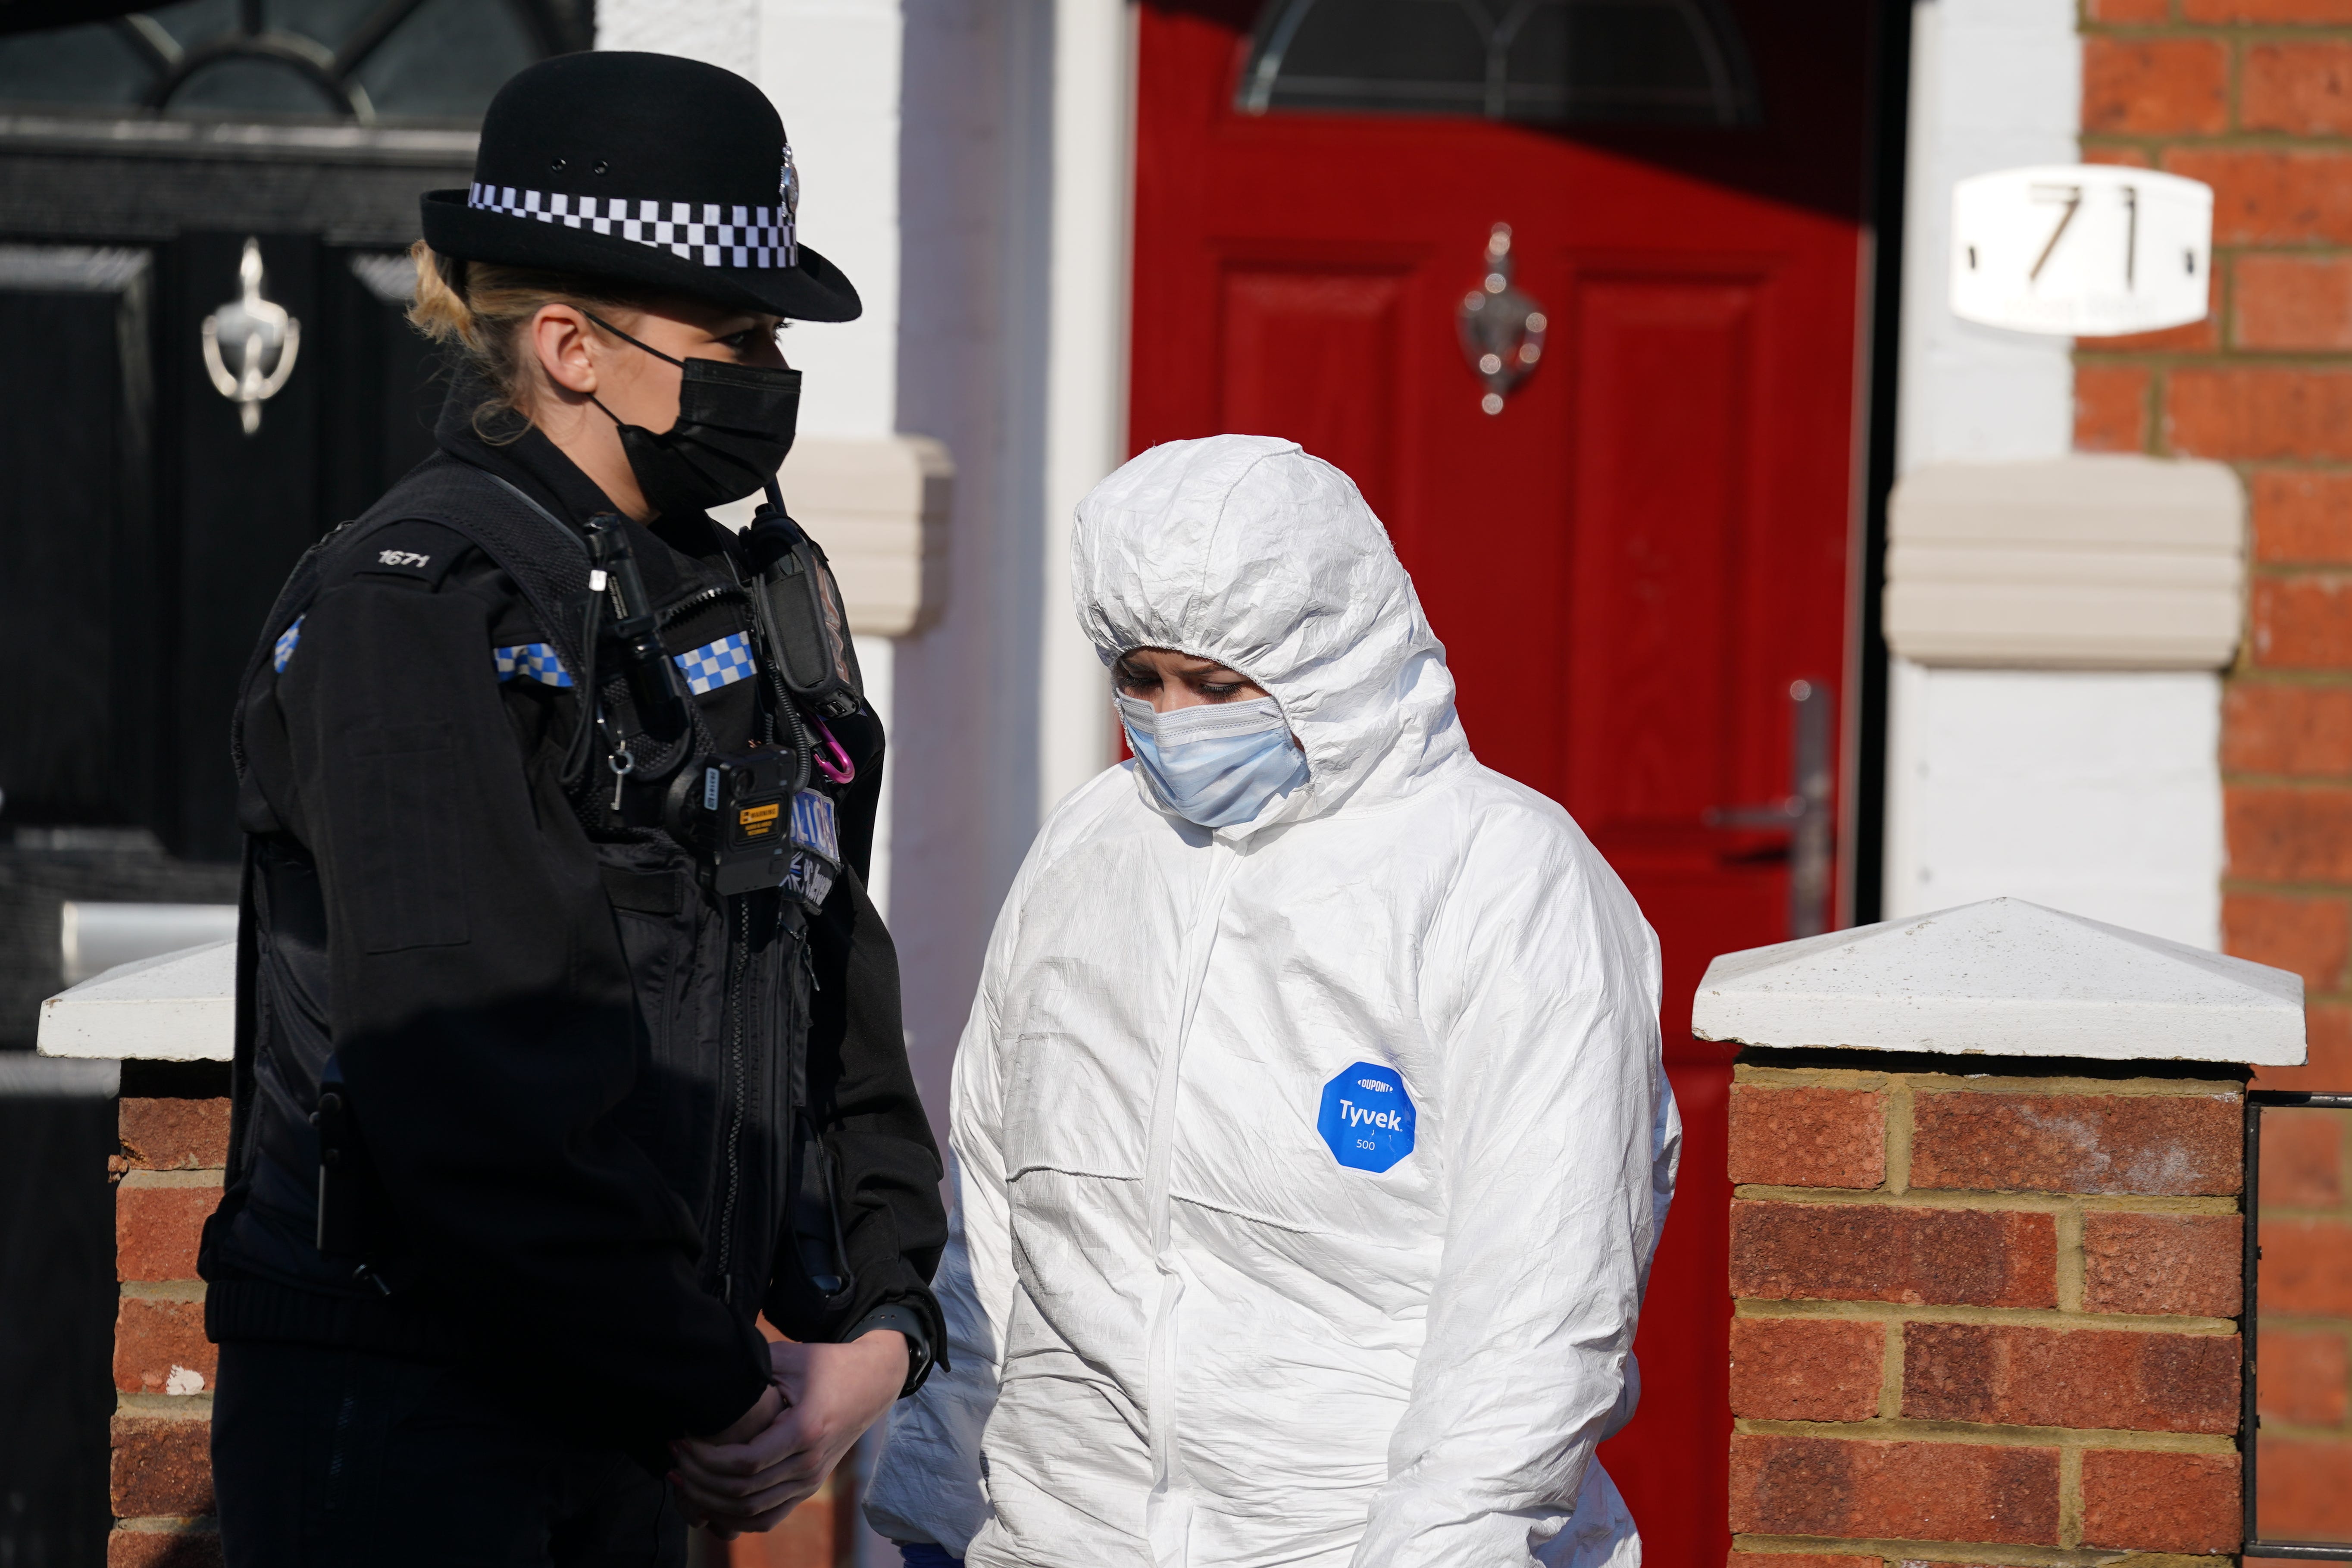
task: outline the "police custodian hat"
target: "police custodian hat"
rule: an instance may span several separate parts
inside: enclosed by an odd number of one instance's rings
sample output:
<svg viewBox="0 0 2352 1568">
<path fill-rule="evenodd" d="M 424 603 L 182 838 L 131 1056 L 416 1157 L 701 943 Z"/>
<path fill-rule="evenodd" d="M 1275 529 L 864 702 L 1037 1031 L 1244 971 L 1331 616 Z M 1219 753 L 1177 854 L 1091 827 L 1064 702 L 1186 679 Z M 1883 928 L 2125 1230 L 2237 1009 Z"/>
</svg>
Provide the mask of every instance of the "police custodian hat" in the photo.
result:
<svg viewBox="0 0 2352 1568">
<path fill-rule="evenodd" d="M 839 268 L 797 240 L 798 181 L 783 127 L 769 99 L 752 83 L 721 68 L 670 55 L 616 51 L 568 54 L 528 67 L 502 86 L 485 114 L 471 187 L 428 192 L 422 197 L 424 237 L 434 251 L 455 258 L 595 276 L 738 308 L 814 321 L 851 321 L 862 311 L 856 291 Z"/>
</svg>

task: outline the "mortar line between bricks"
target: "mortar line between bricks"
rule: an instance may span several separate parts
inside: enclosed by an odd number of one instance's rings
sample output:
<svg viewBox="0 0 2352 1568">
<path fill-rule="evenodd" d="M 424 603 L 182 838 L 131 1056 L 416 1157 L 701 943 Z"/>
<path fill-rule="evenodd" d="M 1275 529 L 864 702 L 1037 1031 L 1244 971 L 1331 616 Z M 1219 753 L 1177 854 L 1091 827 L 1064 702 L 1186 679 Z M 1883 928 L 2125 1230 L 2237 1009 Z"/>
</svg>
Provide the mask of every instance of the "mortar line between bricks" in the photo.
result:
<svg viewBox="0 0 2352 1568">
<path fill-rule="evenodd" d="M 1734 1198 L 1748 1201 L 1831 1205 L 1881 1205 L 1916 1210 L 2028 1212 L 2057 1215 L 2078 1204 L 2084 1212 L 2233 1215 L 2240 1213 L 2236 1194 L 2182 1196 L 2129 1194 L 2024 1193 L 1913 1188 L 1902 1194 L 1874 1190 L 1740 1184 L 1734 1187 Z"/>
<path fill-rule="evenodd" d="M 225 1172 L 220 1168 L 163 1170 L 134 1169 L 122 1173 L 119 1185 L 122 1189 L 161 1188 L 220 1187 Z"/>
<path fill-rule="evenodd" d="M 120 1293 L 121 1298 L 181 1302 L 202 1302 L 205 1298 L 206 1284 L 201 1280 L 178 1279 L 164 1281 L 120 1281 Z"/>
<path fill-rule="evenodd" d="M 1895 1418 L 1855 1423 L 1824 1423 L 1736 1417 L 1735 1432 L 1741 1436 L 1792 1437 L 1840 1441 L 1942 1443 L 1964 1446 L 2119 1449 L 2168 1453 L 2237 1454 L 2235 1435 L 2146 1431 L 2129 1429 L 2044 1427 Z"/>
<path fill-rule="evenodd" d="M 2243 371 L 2251 373 L 2301 372 L 2337 374 L 2352 364 L 2352 353 L 2294 348 L 2224 349 L 2217 348 L 2124 349 L 2084 353 L 2083 359 L 2091 369 L 2115 369 Z M 2262 458 L 2240 460 L 2253 463 L 2279 462 L 2283 459 Z M 2264 563 L 2250 563 L 2258 571 Z M 2264 255 L 2283 254 L 2275 250 L 2265 250 Z"/>
<path fill-rule="evenodd" d="M 1780 1068 L 1745 1063 L 1736 1065 L 1734 1082 L 1743 1087 L 1830 1088 L 1894 1092 L 1902 1088 L 1938 1093 L 2044 1094 L 2075 1096 L 2201 1098 L 2237 1092 L 2242 1084 L 2234 1077 L 2110 1079 L 1995 1075 L 1963 1077 L 1959 1069 L 1969 1058 L 1958 1056 L 1954 1072 L 1894 1072 L 1884 1069 L 1837 1068 Z"/>
<path fill-rule="evenodd" d="M 2222 892 L 2314 898 L 2343 898 L 2352 887 L 2341 881 L 2312 880 L 2280 880 L 2263 881 L 2233 877 L 2222 879 Z M 2230 782 L 2265 789 L 2288 787 L 2311 781 L 2296 775 L 2247 773 L 2231 776 Z M 2322 1002 L 2344 995 L 2346 992 L 2307 989 L 2306 1001 Z M 2326 780 L 2340 789 L 2345 782 L 2341 775 Z"/>
<path fill-rule="evenodd" d="M 1900 1322 L 1889 1321 L 1885 1325 L 1880 1396 L 1877 1415 L 1882 1419 L 1900 1418 L 1905 1371 L 1905 1338 Z"/>
<path fill-rule="evenodd" d="M 2058 1484 L 2058 1523 L 2059 1543 L 2062 1548 L 2076 1548 L 2081 1545 L 2084 1521 L 2084 1505 L 2082 1494 L 2082 1449 L 2075 1447 L 2064 1447 L 2059 1452 Z"/>
<path fill-rule="evenodd" d="M 2162 1563 L 2185 1568 L 2230 1568 L 2234 1560 L 2229 1557 L 2182 1555 L 2095 1548 L 2065 1549 L 2039 1545 L 1935 1542 L 1885 1538 L 1864 1539 L 1739 1533 L 1734 1535 L 1735 1551 L 1761 1552 L 1874 1556 L 1897 1562 L 1931 1562 L 2015 1565 L 2019 1568 L 2099 1568 L 2128 1559 L 2143 1563 Z"/>
<path fill-rule="evenodd" d="M 2341 689 L 2352 678 L 2352 671 L 2334 668 L 2299 668 L 2293 667 L 2254 666 L 2242 679 L 2251 686 L 2326 690 Z M 2337 465 L 2326 468 L 2298 462 L 2260 463 L 2244 461 L 2234 466 L 2255 474 L 2275 470 L 2294 476 L 2311 474 L 2339 479 L 2352 474 L 2352 458 Z M 2258 770 L 2231 770 L 2233 777 L 2300 777 L 2305 775 L 2266 773 Z M 2324 773 L 2311 776 L 2339 778 L 2343 775 Z"/>
<path fill-rule="evenodd" d="M 2155 20 L 2104 20 L 2084 16 L 2078 19 L 2077 27 L 2084 37 L 2111 37 L 2125 42 L 2159 42 L 2179 39 L 2267 44 L 2281 43 L 2336 43 L 2347 41 L 2347 27 L 2324 22 L 2299 26 L 2277 23 L 2245 23 L 2186 20 L 2169 17 Z M 2109 134 L 2084 132 L 2084 139 Z"/>
<path fill-rule="evenodd" d="M 179 1534 L 217 1532 L 217 1516 L 146 1516 L 118 1518 L 112 1521 L 114 1530 L 132 1533 L 158 1533 Z"/>
<path fill-rule="evenodd" d="M 1885 1187 L 1889 1195 L 1906 1194 L 1909 1189 L 1915 1131 L 1913 1087 L 1898 1079 L 1893 1083 L 1888 1101 L 1885 1123 L 1886 1138 Z"/>
<path fill-rule="evenodd" d="M 155 1416 L 175 1419 L 209 1419 L 212 1412 L 214 1394 L 207 1391 L 188 1394 L 175 1394 L 122 1392 L 117 1394 L 116 1415 Z"/>
<path fill-rule="evenodd" d="M 1735 1065 L 1735 1084 L 1742 1086 L 1780 1087 L 1811 1087 L 1885 1091 L 1890 1088 L 1889 1076 L 1885 1071 L 1854 1068 L 1777 1068 L 1744 1062 Z"/>
<path fill-rule="evenodd" d="M 2157 153 L 2179 152 L 2199 154 L 2268 154 L 2303 153 L 2324 158 L 2352 152 L 2352 140 L 2342 135 L 2305 136 L 2290 132 L 2263 129 L 2257 131 L 2229 131 L 2210 133 L 2177 132 L 2136 133 L 2104 130 L 2082 134 L 2078 140 L 2084 152 L 2126 150 Z M 2258 241 L 2237 241 L 2237 247 L 2259 247 Z"/>
<path fill-rule="evenodd" d="M 1927 1305 L 1890 1301 L 1735 1297 L 1736 1316 L 1749 1318 L 1809 1318 L 1855 1321 L 1979 1324 L 2017 1327 L 2040 1327 L 2071 1331 L 2145 1331 L 2232 1337 L 2240 1331 L 2236 1320 L 2225 1318 L 2063 1311 L 2057 1309 L 1955 1305 Z M 2286 1320 L 2265 1311 L 2264 1327 L 2279 1327 Z M 2296 1321 L 2334 1327 L 2340 1320 L 2315 1318 Z"/>
<path fill-rule="evenodd" d="M 2247 51 L 2238 45 L 2242 41 L 2235 38 L 2219 47 L 2224 71 L 2223 116 L 2228 133 L 2242 133 L 2245 129 L 2243 122 L 2245 103 L 2243 89 Z M 2225 300 L 2215 300 L 2217 326 L 2226 327 L 2230 320 Z"/>
<path fill-rule="evenodd" d="M 2053 1225 L 2055 1250 L 2054 1268 L 2057 1306 L 2062 1312 L 2079 1313 L 2084 1301 L 2086 1265 L 2084 1247 L 2084 1213 L 2080 1202 L 2069 1204 L 2058 1212 Z"/>
</svg>

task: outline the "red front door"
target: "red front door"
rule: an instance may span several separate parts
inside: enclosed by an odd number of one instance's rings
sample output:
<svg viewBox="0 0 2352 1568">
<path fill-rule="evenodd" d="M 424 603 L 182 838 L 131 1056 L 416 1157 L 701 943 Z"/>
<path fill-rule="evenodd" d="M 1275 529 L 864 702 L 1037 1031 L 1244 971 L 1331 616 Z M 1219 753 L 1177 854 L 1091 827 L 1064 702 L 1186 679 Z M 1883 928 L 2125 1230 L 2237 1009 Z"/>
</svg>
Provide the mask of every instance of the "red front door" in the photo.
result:
<svg viewBox="0 0 2352 1568">
<path fill-rule="evenodd" d="M 1141 21 L 1131 437 L 1134 447 L 1225 431 L 1287 436 L 1350 473 L 1390 529 L 1455 671 L 1465 731 L 1482 761 L 1561 800 L 1629 884 L 1664 944 L 1666 1058 L 1687 1129 L 1682 1176 L 1640 1326 L 1641 1415 L 1602 1454 L 1640 1524 L 1650 1561 L 1677 1568 L 1721 1568 L 1727 1548 L 1727 1185 L 1724 1175 L 1728 1050 L 1689 1037 L 1690 998 L 1710 956 L 1790 936 L 1787 837 L 1710 826 L 1709 811 L 1782 797 L 1790 787 L 1792 682 L 1813 682 L 1842 705 L 1849 652 L 1869 20 L 1866 0 L 1735 0 L 1733 5 L 1461 5 L 1458 0 L 1280 0 L 1263 24 L 1257 0 L 1150 0 Z M 1428 110 L 1445 86 L 1398 89 L 1400 49 L 1439 77 L 1453 11 L 1574 24 L 1577 18 L 1710 16 L 1727 35 L 1710 59 L 1745 68 L 1714 107 L 1731 125 L 1507 123 L 1482 118 L 1475 83 L 1459 112 L 1381 113 L 1327 106 L 1384 92 Z M 1496 224 L 1509 224 L 1516 282 L 1547 321 L 1534 372 L 1490 416 L 1456 331 Z M 1570 89 L 1592 104 L 1656 64 L 1655 32 L 1580 33 Z M 1288 106 L 1261 30 L 1288 16 L 1302 68 Z M 1339 37 L 1336 12 L 1360 29 L 1399 28 L 1391 47 Z M 1526 73 L 1516 56 L 1486 79 L 1505 102 Z M 1333 58 L 1387 80 L 1351 89 Z"/>
</svg>

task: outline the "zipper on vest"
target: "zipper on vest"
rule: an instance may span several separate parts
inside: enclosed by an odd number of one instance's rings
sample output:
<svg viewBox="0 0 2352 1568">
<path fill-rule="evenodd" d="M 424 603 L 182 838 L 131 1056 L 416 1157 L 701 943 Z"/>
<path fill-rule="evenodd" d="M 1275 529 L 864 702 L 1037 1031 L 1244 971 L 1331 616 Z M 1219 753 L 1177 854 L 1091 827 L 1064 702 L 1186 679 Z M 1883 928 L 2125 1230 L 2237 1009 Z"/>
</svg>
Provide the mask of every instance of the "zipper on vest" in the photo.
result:
<svg viewBox="0 0 2352 1568">
<path fill-rule="evenodd" d="M 1181 956 L 1182 986 L 1173 1029 L 1157 1067 L 1148 1131 L 1144 1176 L 1144 1209 L 1159 1284 L 1147 1333 L 1146 1390 L 1152 1487 L 1146 1500 L 1147 1533 L 1156 1568 L 1182 1568 L 1188 1555 L 1190 1500 L 1177 1493 L 1174 1395 L 1177 1353 L 1175 1313 L 1184 1289 L 1173 1258 L 1171 1183 L 1181 1062 L 1201 997 L 1227 889 L 1242 858 L 1236 850 L 1213 841 L 1210 876 L 1187 932 Z"/>
<path fill-rule="evenodd" d="M 740 587 L 730 584 L 704 588 L 656 614 L 656 626 L 664 629 L 688 616 L 711 604 L 729 599 L 748 601 L 748 594 Z"/>
<path fill-rule="evenodd" d="M 736 895 L 729 986 L 729 1058 L 728 1075 L 730 1108 L 722 1143 L 725 1185 L 719 1223 L 718 1253 L 722 1298 L 732 1303 L 732 1248 L 741 1180 L 740 1140 L 747 1111 L 746 1059 L 743 1042 L 744 991 L 750 965 L 749 895 Z"/>
</svg>

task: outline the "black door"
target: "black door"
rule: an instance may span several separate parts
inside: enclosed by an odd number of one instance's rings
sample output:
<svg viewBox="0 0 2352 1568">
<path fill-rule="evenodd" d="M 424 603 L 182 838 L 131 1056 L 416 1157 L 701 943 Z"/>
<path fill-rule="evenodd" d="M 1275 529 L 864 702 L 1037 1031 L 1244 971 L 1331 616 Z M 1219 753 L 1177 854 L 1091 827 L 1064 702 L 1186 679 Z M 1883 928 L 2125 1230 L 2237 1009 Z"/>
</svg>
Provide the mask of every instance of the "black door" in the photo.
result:
<svg viewBox="0 0 2352 1568">
<path fill-rule="evenodd" d="M 240 674 L 287 570 L 321 531 L 355 513 L 427 452 L 441 385 L 425 342 L 405 324 L 395 287 L 409 264 L 398 251 L 331 245 L 315 235 L 212 231 L 142 246 L 0 245 L 0 683 L 11 717 L 0 729 L 0 1047 L 29 1045 L 38 1002 L 59 984 L 56 905 L 64 899 L 232 900 L 238 842 L 226 738 L 228 711 Z M 240 264 L 249 245 L 261 262 L 255 299 L 286 311 L 292 341 L 265 360 L 267 400 L 238 402 L 217 384 L 237 345 L 207 354 L 205 327 L 244 303 Z"/>
<path fill-rule="evenodd" d="M 147 13 L 47 31 L 12 32 L 0 5 L 0 1563 L 95 1568 L 105 1560 L 113 1244 L 102 1159 L 113 1145 L 111 1100 L 53 1093 L 18 1053 L 33 1046 L 39 1001 L 61 986 L 60 905 L 67 900 L 233 903 L 238 851 L 226 731 L 234 689 L 288 568 L 324 529 L 360 511 L 427 450 L 440 392 L 426 348 L 403 320 L 420 192 L 467 183 L 479 113 L 500 81 L 530 60 L 591 43 L 590 0 L 188 0 Z M 246 327 L 280 312 L 250 368 L 241 362 Z M 226 1093 L 225 1068 L 216 1083 L 188 1080 L 171 1093 Z"/>
</svg>

